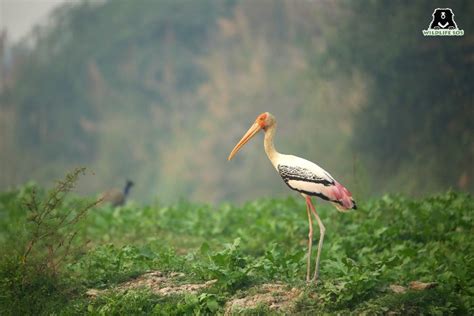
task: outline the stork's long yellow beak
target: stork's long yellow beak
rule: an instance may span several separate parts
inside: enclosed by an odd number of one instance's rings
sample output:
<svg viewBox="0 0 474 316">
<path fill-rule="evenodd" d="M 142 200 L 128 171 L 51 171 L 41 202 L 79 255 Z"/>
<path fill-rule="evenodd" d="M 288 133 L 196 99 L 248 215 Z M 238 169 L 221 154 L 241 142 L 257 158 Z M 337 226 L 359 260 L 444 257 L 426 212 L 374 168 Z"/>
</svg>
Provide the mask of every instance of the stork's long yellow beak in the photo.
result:
<svg viewBox="0 0 474 316">
<path fill-rule="evenodd" d="M 231 160 L 242 147 L 256 134 L 262 129 L 258 123 L 254 123 L 237 144 L 233 149 L 228 157 L 228 160 Z"/>
</svg>

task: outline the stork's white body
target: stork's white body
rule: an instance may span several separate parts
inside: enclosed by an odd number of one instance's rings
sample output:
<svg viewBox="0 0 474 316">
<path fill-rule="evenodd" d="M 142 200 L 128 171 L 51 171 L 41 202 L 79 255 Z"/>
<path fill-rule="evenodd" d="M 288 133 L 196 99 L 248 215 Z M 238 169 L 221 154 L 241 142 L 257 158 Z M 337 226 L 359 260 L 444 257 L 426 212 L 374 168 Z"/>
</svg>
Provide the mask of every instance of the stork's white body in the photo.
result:
<svg viewBox="0 0 474 316">
<path fill-rule="evenodd" d="M 330 180 L 334 181 L 334 178 L 326 171 L 318 165 L 310 161 L 300 157 L 292 155 L 288 155 L 279 153 L 277 153 L 276 158 L 271 160 L 272 164 L 278 172 L 278 165 L 283 165 L 296 166 L 310 170 L 315 174 L 321 177 L 324 177 Z"/>
<path fill-rule="evenodd" d="M 278 165 L 285 165 L 297 167 L 308 171 L 317 178 L 328 182 L 335 183 L 334 178 L 326 171 L 316 164 L 305 159 L 296 156 L 290 155 L 284 155 L 280 161 Z M 294 180 L 288 180 L 287 184 L 295 190 L 300 191 L 304 191 L 316 193 L 324 193 L 327 187 L 319 183 L 312 182 L 301 180 Z"/>
<path fill-rule="evenodd" d="M 276 129 L 274 124 L 270 129 L 266 130 L 264 141 L 264 146 L 266 154 L 274 167 L 283 179 L 286 184 L 292 189 L 299 192 L 304 196 L 316 196 L 333 203 L 339 211 L 345 212 L 356 207 L 355 203 L 350 192 L 338 182 L 325 170 L 318 165 L 310 161 L 297 156 L 282 154 L 276 151 L 273 144 L 273 138 Z"/>
<path fill-rule="evenodd" d="M 318 183 L 312 182 L 313 177 L 324 180 L 328 182 L 335 183 L 334 178 L 326 171 L 318 165 L 310 161 L 297 156 L 291 155 L 280 154 L 276 160 L 274 164 L 273 160 L 272 163 L 276 170 L 281 174 L 281 166 L 287 166 L 304 170 L 308 170 L 308 174 L 304 175 L 308 178 L 299 180 L 291 179 L 286 182 L 288 186 L 294 190 L 299 191 L 304 191 L 318 193 L 323 193 L 326 187 Z"/>
</svg>

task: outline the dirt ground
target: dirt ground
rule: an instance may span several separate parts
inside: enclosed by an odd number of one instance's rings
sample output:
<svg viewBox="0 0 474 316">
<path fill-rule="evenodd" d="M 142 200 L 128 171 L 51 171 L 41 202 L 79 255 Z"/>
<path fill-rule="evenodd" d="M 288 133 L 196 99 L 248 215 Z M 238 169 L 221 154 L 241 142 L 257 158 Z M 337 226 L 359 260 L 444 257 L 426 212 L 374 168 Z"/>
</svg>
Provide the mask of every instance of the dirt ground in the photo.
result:
<svg viewBox="0 0 474 316">
<path fill-rule="evenodd" d="M 190 293 L 196 293 L 203 289 L 209 287 L 217 281 L 215 280 L 211 280 L 204 283 L 180 284 L 180 280 L 185 276 L 181 273 L 175 273 L 165 274 L 159 271 L 151 271 L 129 281 L 125 282 L 110 290 L 125 291 L 130 289 L 147 288 L 156 294 L 166 296 L 175 294 Z M 92 297 L 95 297 L 109 290 L 105 290 L 89 289 L 86 294 Z"/>
<path fill-rule="evenodd" d="M 126 291 L 132 289 L 147 288 L 152 292 L 158 295 L 168 296 L 168 295 L 188 293 L 196 293 L 213 285 L 218 280 L 212 280 L 202 283 L 182 283 L 185 276 L 183 273 L 171 273 L 167 274 L 159 271 L 151 271 L 126 282 L 120 284 L 113 288 L 104 290 L 90 289 L 86 292 L 87 296 L 94 298 L 110 291 Z M 271 310 L 279 312 L 290 312 L 292 309 L 296 300 L 301 295 L 301 290 L 295 288 L 291 288 L 284 284 L 278 283 L 272 284 L 265 284 L 249 289 L 248 293 L 254 293 L 243 297 L 242 295 L 228 301 L 225 306 L 225 315 L 230 315 L 248 309 L 253 309 L 263 305 Z"/>
<path fill-rule="evenodd" d="M 301 294 L 301 290 L 294 288 L 290 288 L 284 284 L 276 283 L 274 284 L 265 284 L 249 290 L 249 292 L 256 292 L 255 294 L 233 299 L 226 303 L 225 311 L 225 315 L 230 315 L 248 309 L 253 309 L 262 305 L 267 306 L 270 310 L 274 311 L 287 313 L 291 311 L 297 299 Z"/>
</svg>

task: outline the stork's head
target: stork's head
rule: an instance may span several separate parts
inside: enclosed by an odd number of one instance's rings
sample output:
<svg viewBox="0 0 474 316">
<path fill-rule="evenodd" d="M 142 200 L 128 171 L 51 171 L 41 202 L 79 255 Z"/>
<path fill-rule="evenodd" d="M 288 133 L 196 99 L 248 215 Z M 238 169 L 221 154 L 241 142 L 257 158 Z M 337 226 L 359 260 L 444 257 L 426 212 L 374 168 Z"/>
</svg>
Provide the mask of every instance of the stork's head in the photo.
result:
<svg viewBox="0 0 474 316">
<path fill-rule="evenodd" d="M 265 131 L 270 127 L 274 125 L 276 122 L 275 118 L 272 114 L 268 112 L 264 112 L 257 117 L 255 121 L 260 127 L 262 129 Z"/>
<path fill-rule="evenodd" d="M 261 130 L 267 131 L 271 127 L 276 123 L 274 116 L 268 112 L 264 112 L 258 116 L 253 124 L 233 149 L 229 155 L 228 160 L 231 160 L 240 149 L 255 135 Z"/>
</svg>

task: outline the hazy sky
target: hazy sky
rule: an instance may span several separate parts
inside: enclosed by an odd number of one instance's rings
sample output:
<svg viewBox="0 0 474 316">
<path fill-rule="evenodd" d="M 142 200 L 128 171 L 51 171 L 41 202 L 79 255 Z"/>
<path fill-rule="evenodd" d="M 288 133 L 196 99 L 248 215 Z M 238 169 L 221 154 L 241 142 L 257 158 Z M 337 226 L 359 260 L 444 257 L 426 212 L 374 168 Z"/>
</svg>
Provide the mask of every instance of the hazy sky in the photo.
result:
<svg viewBox="0 0 474 316">
<path fill-rule="evenodd" d="M 49 12 L 56 6 L 65 2 L 77 1 L 75 0 L 0 0 L 0 29 L 7 29 L 8 33 L 8 37 L 10 41 L 17 41 L 28 33 L 34 25 L 39 23 L 45 20 Z"/>
</svg>

